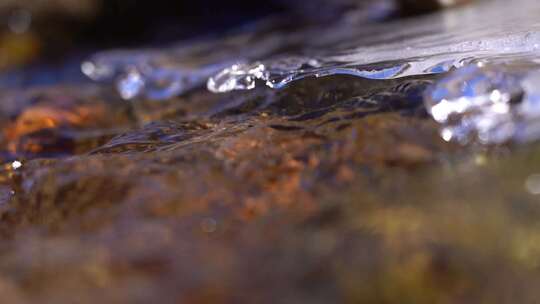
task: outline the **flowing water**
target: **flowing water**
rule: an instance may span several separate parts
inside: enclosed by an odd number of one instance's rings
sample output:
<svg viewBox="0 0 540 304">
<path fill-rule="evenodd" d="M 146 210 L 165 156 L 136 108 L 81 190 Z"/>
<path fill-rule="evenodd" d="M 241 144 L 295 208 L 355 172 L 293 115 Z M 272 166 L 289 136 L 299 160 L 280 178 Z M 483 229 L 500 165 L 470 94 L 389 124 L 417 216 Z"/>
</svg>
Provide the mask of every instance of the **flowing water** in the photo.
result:
<svg viewBox="0 0 540 304">
<path fill-rule="evenodd" d="M 232 36 L 224 42 L 196 47 L 179 47 L 163 51 L 104 53 L 83 64 L 83 71 L 94 80 L 116 80 L 118 91 L 124 99 L 132 99 L 141 95 L 158 100 L 181 94 L 200 86 L 207 81 L 208 90 L 216 93 L 252 89 L 259 83 L 279 90 L 295 81 L 308 77 L 321 77 L 342 74 L 371 79 L 381 80 L 430 74 L 444 73 L 470 65 L 483 65 L 502 66 L 515 62 L 521 65 L 528 65 L 530 70 L 535 70 L 540 55 L 540 24 L 537 19 L 540 9 L 540 5 L 533 1 L 517 0 L 509 8 L 506 1 L 486 1 L 462 8 L 416 19 L 371 25 L 357 24 L 351 17 L 329 28 L 311 28 L 287 34 L 262 35 L 256 32 L 250 36 Z M 505 111 L 507 124 L 500 127 L 494 112 L 476 118 L 482 121 L 482 126 L 467 119 L 462 120 L 460 128 L 455 126 L 443 128 L 442 133 L 444 138 L 465 142 L 471 139 L 471 133 L 477 133 L 482 143 L 501 143 L 509 140 L 526 141 L 538 139 L 536 127 L 537 114 L 531 108 L 538 107 L 535 99 L 526 97 L 525 104 L 517 107 L 527 108 L 517 118 L 507 112 L 515 112 L 513 104 Z M 449 106 L 445 111 L 453 112 L 452 107 L 474 107 L 476 94 L 488 94 L 492 92 L 473 92 L 474 96 L 466 95 L 471 92 L 462 92 L 468 100 L 460 99 L 461 106 L 452 101 L 440 102 L 448 96 L 428 96 L 428 110 L 437 104 L 439 108 Z M 525 84 L 507 83 L 512 75 L 484 90 L 499 90 L 498 86 L 509 86 L 520 87 Z M 520 91 L 534 89 L 534 75 L 527 79 L 527 88 L 516 89 Z M 199 61 L 192 59 L 194 53 L 213 54 Z M 474 76 L 459 71 L 454 77 L 464 77 L 463 83 Z M 468 90 L 457 86 L 450 94 L 456 99 L 460 93 L 454 90 Z M 234 56 L 222 56 L 221 49 L 238 53 Z M 468 68 L 464 70 L 483 78 L 480 72 Z M 505 66 L 500 72 L 512 74 Z M 433 118 L 444 124 L 448 119 Z M 534 96 L 534 92 L 521 95 Z M 450 82 L 443 80 L 442 86 Z"/>
</svg>

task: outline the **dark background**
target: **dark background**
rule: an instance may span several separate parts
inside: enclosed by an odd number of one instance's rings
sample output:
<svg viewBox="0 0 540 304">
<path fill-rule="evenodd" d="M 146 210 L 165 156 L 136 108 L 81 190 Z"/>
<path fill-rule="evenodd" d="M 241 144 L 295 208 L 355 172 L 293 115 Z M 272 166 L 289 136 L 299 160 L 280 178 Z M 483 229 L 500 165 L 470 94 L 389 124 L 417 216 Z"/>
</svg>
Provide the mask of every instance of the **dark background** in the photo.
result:
<svg viewBox="0 0 540 304">
<path fill-rule="evenodd" d="M 162 43 L 204 35 L 215 34 L 241 25 L 265 16 L 290 12 L 292 8 L 281 1 L 204 0 L 186 1 L 154 0 L 147 1 L 126 0 L 102 0 L 101 9 L 96 18 L 89 24 L 84 24 L 83 29 L 84 35 L 79 35 L 80 38 L 107 45 L 134 45 L 142 43 Z"/>
</svg>

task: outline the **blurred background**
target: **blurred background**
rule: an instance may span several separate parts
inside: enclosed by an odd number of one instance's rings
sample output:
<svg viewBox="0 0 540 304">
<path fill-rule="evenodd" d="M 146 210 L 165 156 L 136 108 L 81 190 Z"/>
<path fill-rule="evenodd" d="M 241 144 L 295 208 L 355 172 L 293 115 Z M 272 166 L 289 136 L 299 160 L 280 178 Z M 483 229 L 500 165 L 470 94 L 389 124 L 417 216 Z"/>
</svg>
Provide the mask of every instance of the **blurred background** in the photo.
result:
<svg viewBox="0 0 540 304">
<path fill-rule="evenodd" d="M 299 1 L 278 0 L 258 1 L 230 0 L 180 1 L 158 0 L 148 1 L 122 0 L 0 0 L 0 70 L 25 64 L 43 61 L 52 62 L 61 59 L 66 60 L 66 54 L 86 54 L 97 49 L 102 49 L 166 44 L 190 38 L 211 35 L 218 35 L 231 29 L 240 27 L 267 16 L 279 16 L 292 21 L 296 24 L 333 22 L 342 18 L 348 11 L 361 9 L 367 11 L 366 19 L 381 19 L 418 13 L 435 9 L 441 5 L 437 0 L 321 0 Z M 452 5 L 454 1 L 444 1 L 444 5 Z"/>
</svg>

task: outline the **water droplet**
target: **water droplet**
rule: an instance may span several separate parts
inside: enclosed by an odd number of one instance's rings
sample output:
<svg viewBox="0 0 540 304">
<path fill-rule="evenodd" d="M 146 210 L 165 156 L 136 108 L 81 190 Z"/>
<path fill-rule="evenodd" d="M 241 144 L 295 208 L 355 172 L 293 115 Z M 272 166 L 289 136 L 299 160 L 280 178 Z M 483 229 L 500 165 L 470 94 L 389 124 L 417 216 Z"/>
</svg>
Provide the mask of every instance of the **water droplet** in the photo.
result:
<svg viewBox="0 0 540 304">
<path fill-rule="evenodd" d="M 22 167 L 23 163 L 22 165 L 22 162 L 15 160 L 17 161 L 13 161 L 11 164 L 11 167 L 15 170 L 16 170 Z"/>
</svg>

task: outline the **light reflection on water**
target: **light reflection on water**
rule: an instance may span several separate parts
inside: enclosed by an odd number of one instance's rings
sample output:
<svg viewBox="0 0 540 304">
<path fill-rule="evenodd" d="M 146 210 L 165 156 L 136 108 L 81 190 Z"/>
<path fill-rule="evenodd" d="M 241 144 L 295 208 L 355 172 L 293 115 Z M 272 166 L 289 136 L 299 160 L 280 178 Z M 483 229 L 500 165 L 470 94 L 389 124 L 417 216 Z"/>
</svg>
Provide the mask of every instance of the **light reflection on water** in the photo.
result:
<svg viewBox="0 0 540 304">
<path fill-rule="evenodd" d="M 273 88 L 282 88 L 297 80 L 313 77 L 322 77 L 341 74 L 379 80 L 444 73 L 472 65 L 491 65 L 495 71 L 499 66 L 514 62 L 534 71 L 540 59 L 540 24 L 537 20 L 540 4 L 531 0 L 517 0 L 510 7 L 505 0 L 481 1 L 476 4 L 419 18 L 400 20 L 394 22 L 359 26 L 350 18 L 326 28 L 313 27 L 283 34 L 255 33 L 250 36 L 234 35 L 220 42 L 178 47 L 164 50 L 123 51 L 98 54 L 83 64 L 83 72 L 94 80 L 115 82 L 118 90 L 124 99 L 142 98 L 163 100 L 185 93 L 206 83 L 210 92 L 222 93 L 237 90 L 251 90 L 261 83 Z M 499 73 L 512 73 L 501 82 L 491 84 L 490 92 L 480 92 L 489 95 L 513 86 L 514 91 L 527 91 L 528 101 L 520 104 L 519 119 L 515 115 L 502 117 L 506 113 L 514 112 L 514 103 L 505 106 L 503 102 L 497 102 L 489 108 L 483 108 L 484 115 L 475 122 L 465 118 L 451 130 L 446 119 L 433 118 L 444 125 L 441 134 L 445 140 L 456 140 L 465 144 L 475 136 L 482 144 L 501 143 L 513 140 L 520 142 L 534 140 L 540 136 L 536 114 L 528 110 L 537 106 L 536 92 L 529 90 L 536 77 L 528 77 L 524 82 L 511 80 L 513 73 L 504 68 Z M 427 99 L 429 113 L 452 112 L 465 113 L 469 107 L 478 108 L 479 92 L 461 91 L 462 97 L 450 100 L 437 89 Z M 194 53 L 210 51 L 211 55 L 193 60 Z M 237 50 L 232 58 L 231 49 Z M 523 78 L 528 72 L 520 72 Z"/>
</svg>

